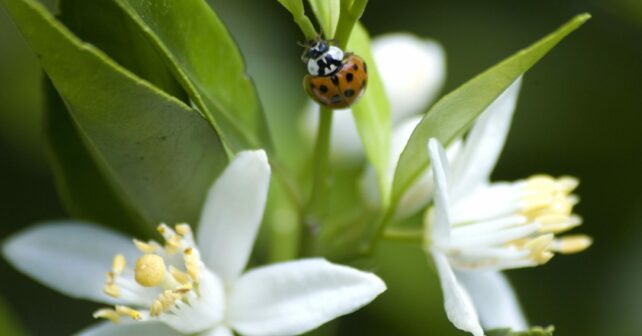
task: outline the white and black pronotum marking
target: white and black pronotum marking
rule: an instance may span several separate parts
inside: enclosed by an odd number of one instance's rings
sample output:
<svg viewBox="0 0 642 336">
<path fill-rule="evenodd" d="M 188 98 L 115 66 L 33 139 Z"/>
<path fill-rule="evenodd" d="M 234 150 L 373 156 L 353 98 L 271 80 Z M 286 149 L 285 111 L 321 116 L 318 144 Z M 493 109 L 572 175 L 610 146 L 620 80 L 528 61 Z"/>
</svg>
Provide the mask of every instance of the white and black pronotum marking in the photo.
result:
<svg viewBox="0 0 642 336">
<path fill-rule="evenodd" d="M 326 42 L 320 41 L 314 43 L 307 51 L 303 58 L 307 60 L 308 72 L 314 76 L 329 76 L 335 73 L 341 68 L 344 55 L 343 51 L 337 47 L 328 45 Z"/>
</svg>

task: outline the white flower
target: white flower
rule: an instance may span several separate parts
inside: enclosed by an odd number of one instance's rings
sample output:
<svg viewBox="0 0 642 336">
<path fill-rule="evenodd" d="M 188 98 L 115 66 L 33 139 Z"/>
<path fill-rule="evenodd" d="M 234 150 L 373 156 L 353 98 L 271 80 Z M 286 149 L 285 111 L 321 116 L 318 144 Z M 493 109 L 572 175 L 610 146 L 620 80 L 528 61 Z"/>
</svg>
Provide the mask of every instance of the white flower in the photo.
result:
<svg viewBox="0 0 642 336">
<path fill-rule="evenodd" d="M 581 219 L 571 211 L 579 199 L 571 193 L 579 182 L 573 177 L 554 178 L 544 175 L 537 175 L 520 181 L 491 183 L 490 175 L 502 149 L 510 124 L 521 80 L 517 79 L 479 118 L 468 135 L 459 155 L 450 164 L 440 143 L 435 139 L 430 140 L 428 146 L 435 187 L 434 206 L 426 215 L 426 249 L 433 257 L 441 282 L 447 316 L 456 327 L 478 336 L 484 334 L 482 324 L 486 329 L 510 327 L 516 330 L 525 330 L 526 324 L 508 283 L 498 271 L 502 270 L 540 265 L 551 259 L 554 253 L 574 253 L 587 249 L 592 239 L 583 235 L 560 237 L 554 236 L 581 224 Z"/>
<path fill-rule="evenodd" d="M 85 330 L 81 335 L 169 335 L 194 334 L 223 336 L 232 335 L 232 330 L 242 335 L 295 335 L 311 330 L 337 317 L 351 312 L 368 303 L 385 290 L 385 285 L 377 276 L 347 267 L 333 264 L 321 259 L 304 259 L 256 268 L 244 273 L 263 213 L 269 185 L 270 169 L 264 151 L 241 152 L 211 188 L 204 206 L 195 240 L 188 224 L 179 224 L 173 229 L 161 223 L 159 230 L 165 240 L 164 244 L 134 240 L 134 244 L 119 234 L 83 223 L 71 222 L 50 223 L 30 229 L 10 239 L 3 247 L 4 255 L 16 268 L 43 283 L 70 296 L 106 303 L 115 306 L 97 311 L 94 316 L 111 320 Z"/>
<path fill-rule="evenodd" d="M 405 33 L 396 33 L 379 36 L 374 38 L 371 45 L 375 64 L 383 82 L 385 91 L 390 103 L 393 123 L 397 123 L 412 115 L 424 112 L 427 107 L 434 99 L 444 83 L 445 77 L 445 53 L 440 44 L 433 40 L 427 39 L 421 39 L 413 35 Z M 359 162 L 363 157 L 363 147 L 350 109 L 336 110 L 333 116 L 331 148 L 331 154 L 334 160 L 342 162 Z M 305 109 L 304 118 L 304 126 L 307 134 L 314 136 L 318 122 L 319 108 L 317 104 L 310 101 Z"/>
</svg>

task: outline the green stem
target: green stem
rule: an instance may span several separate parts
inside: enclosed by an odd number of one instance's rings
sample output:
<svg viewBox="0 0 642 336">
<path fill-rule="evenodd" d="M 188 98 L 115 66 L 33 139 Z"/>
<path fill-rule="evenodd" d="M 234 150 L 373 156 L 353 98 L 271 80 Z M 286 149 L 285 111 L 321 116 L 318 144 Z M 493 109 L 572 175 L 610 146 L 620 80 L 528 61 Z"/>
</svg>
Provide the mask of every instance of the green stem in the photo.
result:
<svg viewBox="0 0 642 336">
<path fill-rule="evenodd" d="M 315 236 L 320 224 L 320 218 L 324 211 L 325 200 L 324 197 L 327 191 L 327 184 L 329 173 L 329 149 L 330 145 L 333 110 L 326 107 L 321 107 L 319 113 L 319 120 L 317 136 L 314 152 L 311 163 L 313 170 L 313 182 L 311 194 L 306 205 L 305 210 L 300 219 L 303 226 L 300 237 L 300 251 L 305 256 L 315 255 L 317 248 L 317 240 Z"/>
<path fill-rule="evenodd" d="M 382 238 L 383 239 L 387 240 L 400 241 L 412 243 L 423 243 L 424 234 L 423 230 L 417 230 L 399 229 L 389 228 L 384 231 Z"/>
<path fill-rule="evenodd" d="M 350 36 L 355 25 L 358 22 L 366 8 L 368 0 L 354 0 L 353 2 L 342 0 L 341 3 L 341 13 L 337 27 L 335 37 L 339 42 L 339 48 L 345 49 L 348 43 Z"/>
<path fill-rule="evenodd" d="M 333 115 L 333 110 L 326 107 L 321 107 L 319 114 L 319 122 L 313 160 L 314 177 L 312 193 L 308 205 L 308 210 L 317 211 L 319 210 L 319 204 L 322 200 L 327 187 L 327 179 L 329 168 L 329 151 L 331 136 L 331 131 Z"/>
</svg>

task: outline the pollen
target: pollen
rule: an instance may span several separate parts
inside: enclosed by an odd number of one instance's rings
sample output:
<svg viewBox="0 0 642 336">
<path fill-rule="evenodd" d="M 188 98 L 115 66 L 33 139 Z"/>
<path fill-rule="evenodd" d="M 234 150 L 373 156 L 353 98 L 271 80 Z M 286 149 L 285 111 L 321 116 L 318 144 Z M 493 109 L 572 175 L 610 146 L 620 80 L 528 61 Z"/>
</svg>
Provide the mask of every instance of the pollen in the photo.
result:
<svg viewBox="0 0 642 336">
<path fill-rule="evenodd" d="M 152 287 L 157 285 L 164 280 L 166 267 L 163 258 L 155 254 L 145 254 L 137 260 L 135 270 L 135 279 L 137 283 L 145 287 Z"/>
</svg>

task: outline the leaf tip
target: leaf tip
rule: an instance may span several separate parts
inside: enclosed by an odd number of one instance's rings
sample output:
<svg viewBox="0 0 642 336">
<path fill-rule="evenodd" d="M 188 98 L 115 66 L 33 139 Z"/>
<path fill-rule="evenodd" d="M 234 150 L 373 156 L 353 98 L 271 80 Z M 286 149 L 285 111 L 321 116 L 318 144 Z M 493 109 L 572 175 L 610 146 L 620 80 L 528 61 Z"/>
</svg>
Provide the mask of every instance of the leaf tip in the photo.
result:
<svg viewBox="0 0 642 336">
<path fill-rule="evenodd" d="M 590 13 L 587 12 L 579 14 L 573 20 L 581 24 L 585 23 L 587 21 L 592 18 L 592 15 Z"/>
</svg>

